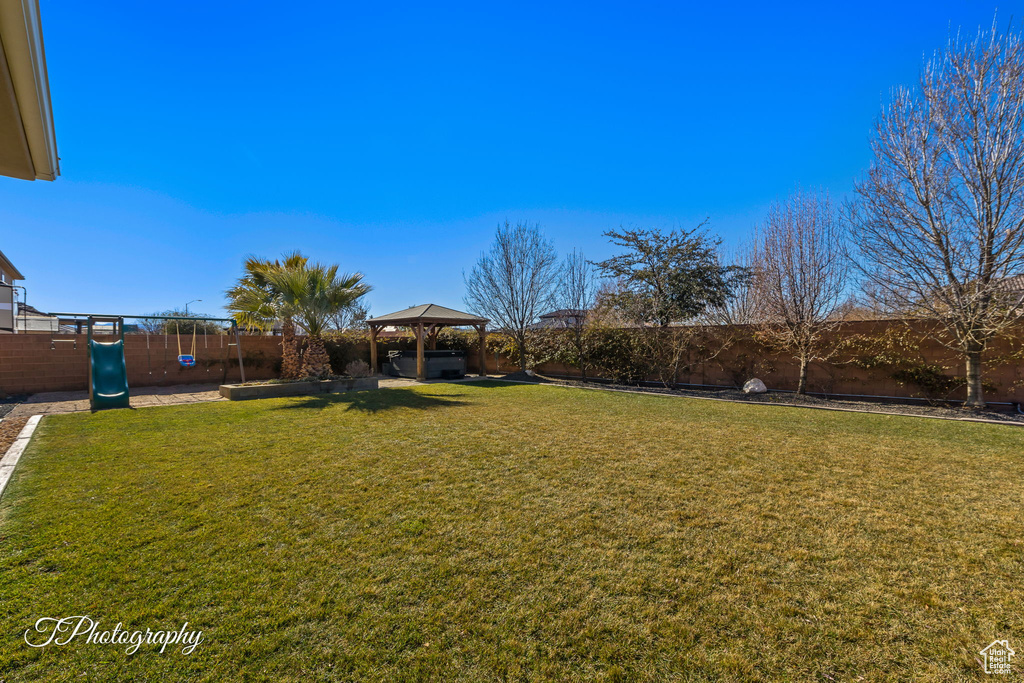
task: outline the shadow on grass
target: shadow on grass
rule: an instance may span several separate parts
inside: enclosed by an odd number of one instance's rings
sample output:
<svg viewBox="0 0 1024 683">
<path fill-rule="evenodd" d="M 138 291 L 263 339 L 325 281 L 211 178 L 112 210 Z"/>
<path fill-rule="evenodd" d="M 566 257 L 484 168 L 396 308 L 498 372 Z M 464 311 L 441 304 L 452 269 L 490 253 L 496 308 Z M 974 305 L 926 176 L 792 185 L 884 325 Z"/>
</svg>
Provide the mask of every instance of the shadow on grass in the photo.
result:
<svg viewBox="0 0 1024 683">
<path fill-rule="evenodd" d="M 322 409 L 336 405 L 348 404 L 346 410 L 356 410 L 364 412 L 375 413 L 398 408 L 406 408 L 426 410 L 467 405 L 465 401 L 456 399 L 464 394 L 428 395 L 403 389 L 378 389 L 366 391 L 348 392 L 302 397 L 299 401 L 275 408 L 275 410 Z"/>
<path fill-rule="evenodd" d="M 509 388 L 529 386 L 539 386 L 555 384 L 554 382 L 546 381 L 521 381 L 515 380 L 511 381 L 507 381 L 488 379 L 482 379 L 463 383 L 470 386 L 482 388 Z"/>
</svg>

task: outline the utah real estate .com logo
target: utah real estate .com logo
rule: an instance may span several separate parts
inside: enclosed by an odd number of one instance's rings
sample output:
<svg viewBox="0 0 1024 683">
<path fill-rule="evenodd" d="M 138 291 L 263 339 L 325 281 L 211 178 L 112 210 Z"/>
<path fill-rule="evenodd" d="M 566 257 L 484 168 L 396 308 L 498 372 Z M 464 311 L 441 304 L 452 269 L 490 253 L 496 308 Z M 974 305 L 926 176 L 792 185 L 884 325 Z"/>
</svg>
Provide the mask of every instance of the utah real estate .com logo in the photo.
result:
<svg viewBox="0 0 1024 683">
<path fill-rule="evenodd" d="M 987 674 L 1009 674 L 1011 670 L 1010 660 L 1016 653 L 1010 646 L 1007 639 L 993 641 L 979 653 L 984 658 L 983 662 L 984 672 Z"/>
</svg>

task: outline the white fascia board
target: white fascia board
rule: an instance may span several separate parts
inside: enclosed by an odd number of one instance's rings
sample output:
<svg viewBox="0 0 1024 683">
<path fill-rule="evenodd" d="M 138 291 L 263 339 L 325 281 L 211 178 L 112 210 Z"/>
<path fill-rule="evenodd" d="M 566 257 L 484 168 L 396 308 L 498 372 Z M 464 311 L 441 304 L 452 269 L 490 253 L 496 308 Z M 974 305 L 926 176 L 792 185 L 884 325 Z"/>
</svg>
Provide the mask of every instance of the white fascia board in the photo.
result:
<svg viewBox="0 0 1024 683">
<path fill-rule="evenodd" d="M 0 36 L 7 59 L 13 85 L 37 179 L 53 180 L 60 174 L 39 7 L 38 0 L 1 0 L 0 5 Z"/>
</svg>

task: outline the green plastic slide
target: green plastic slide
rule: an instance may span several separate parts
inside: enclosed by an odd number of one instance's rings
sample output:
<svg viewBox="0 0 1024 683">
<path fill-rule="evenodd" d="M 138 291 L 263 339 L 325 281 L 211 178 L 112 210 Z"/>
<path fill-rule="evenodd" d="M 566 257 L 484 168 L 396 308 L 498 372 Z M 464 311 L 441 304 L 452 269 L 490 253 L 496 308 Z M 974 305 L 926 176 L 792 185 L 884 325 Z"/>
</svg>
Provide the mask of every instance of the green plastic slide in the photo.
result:
<svg viewBox="0 0 1024 683">
<path fill-rule="evenodd" d="M 89 339 L 90 365 L 89 381 L 91 406 L 94 411 L 98 410 L 129 407 L 129 393 L 123 340 L 105 343 Z"/>
</svg>

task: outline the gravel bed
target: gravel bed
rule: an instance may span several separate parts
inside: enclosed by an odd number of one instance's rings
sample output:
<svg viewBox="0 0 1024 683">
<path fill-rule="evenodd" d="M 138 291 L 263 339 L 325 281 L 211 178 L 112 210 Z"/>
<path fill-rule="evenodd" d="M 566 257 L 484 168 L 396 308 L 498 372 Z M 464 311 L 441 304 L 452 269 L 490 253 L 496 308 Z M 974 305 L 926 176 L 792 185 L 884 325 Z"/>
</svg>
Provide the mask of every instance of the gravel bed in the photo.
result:
<svg viewBox="0 0 1024 683">
<path fill-rule="evenodd" d="M 0 399 L 0 421 L 17 406 L 27 398 L 27 395 L 12 395 Z"/>
<path fill-rule="evenodd" d="M 1002 412 L 994 410 L 971 410 L 959 407 L 925 404 L 871 401 L 846 398 L 829 399 L 818 396 L 801 396 L 794 393 L 771 391 L 765 394 L 746 394 L 740 390 L 731 388 L 714 388 L 702 389 L 684 388 L 670 389 L 660 386 L 642 386 L 552 378 L 518 372 L 502 377 L 508 380 L 542 383 L 553 383 L 568 386 L 611 389 L 623 391 L 638 391 L 670 395 L 720 399 L 753 403 L 829 408 L 898 415 L 928 416 L 949 419 L 982 419 L 1024 425 L 1024 415 L 1014 412 Z"/>
<path fill-rule="evenodd" d="M 11 418 L 0 420 L 0 458 L 4 455 L 15 440 L 29 418 Z"/>
</svg>

